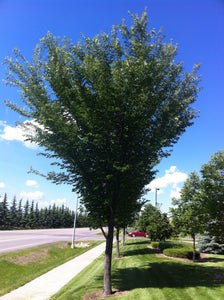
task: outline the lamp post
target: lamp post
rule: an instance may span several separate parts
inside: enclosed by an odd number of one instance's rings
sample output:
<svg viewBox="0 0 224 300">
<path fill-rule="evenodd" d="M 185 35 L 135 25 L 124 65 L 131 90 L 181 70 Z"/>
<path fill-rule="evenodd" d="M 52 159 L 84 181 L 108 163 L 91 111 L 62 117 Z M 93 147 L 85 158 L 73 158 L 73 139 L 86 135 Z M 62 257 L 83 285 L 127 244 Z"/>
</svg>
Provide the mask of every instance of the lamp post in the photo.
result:
<svg viewBox="0 0 224 300">
<path fill-rule="evenodd" d="M 76 208 L 74 218 L 74 226 L 73 230 L 72 243 L 71 248 L 74 249 L 75 245 L 75 236 L 76 222 L 77 215 L 78 203 L 78 197 L 77 195 Z"/>
<path fill-rule="evenodd" d="M 155 205 L 156 209 L 158 204 L 157 203 L 157 192 L 159 189 L 160 188 L 155 188 Z"/>
</svg>

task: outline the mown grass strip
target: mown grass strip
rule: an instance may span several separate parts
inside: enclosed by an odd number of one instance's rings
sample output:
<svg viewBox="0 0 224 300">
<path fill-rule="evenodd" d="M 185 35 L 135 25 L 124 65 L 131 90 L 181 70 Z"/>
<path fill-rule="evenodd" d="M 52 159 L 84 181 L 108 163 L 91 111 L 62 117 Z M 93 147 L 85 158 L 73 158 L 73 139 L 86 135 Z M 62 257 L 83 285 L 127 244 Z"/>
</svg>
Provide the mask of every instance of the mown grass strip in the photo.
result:
<svg viewBox="0 0 224 300">
<path fill-rule="evenodd" d="M 122 258 L 118 259 L 113 259 L 112 268 L 112 281 L 113 289 L 128 291 L 128 294 L 115 299 L 127 300 L 134 299 L 150 300 L 154 299 L 183 300 L 193 299 L 195 300 L 224 299 L 224 280 L 215 278 L 215 274 L 224 275 L 224 256 L 218 255 L 212 258 L 214 262 L 202 263 L 189 263 L 177 261 L 166 258 L 157 257 L 147 246 L 150 243 L 144 239 L 126 240 L 126 246 L 121 248 L 121 254 Z M 103 269 L 104 257 L 102 254 L 100 257 L 79 274 L 57 294 L 52 297 L 52 299 L 62 300 L 69 299 L 81 300 L 83 296 L 92 291 L 96 291 L 102 289 L 103 285 Z"/>
<path fill-rule="evenodd" d="M 71 250 L 71 243 L 65 242 L 59 242 L 21 251 L 0 255 L 0 296 L 5 294 L 21 286 L 39 276 L 71 259 L 76 257 L 96 246 L 102 242 L 90 241 L 88 247 L 82 248 L 77 247 Z"/>
</svg>

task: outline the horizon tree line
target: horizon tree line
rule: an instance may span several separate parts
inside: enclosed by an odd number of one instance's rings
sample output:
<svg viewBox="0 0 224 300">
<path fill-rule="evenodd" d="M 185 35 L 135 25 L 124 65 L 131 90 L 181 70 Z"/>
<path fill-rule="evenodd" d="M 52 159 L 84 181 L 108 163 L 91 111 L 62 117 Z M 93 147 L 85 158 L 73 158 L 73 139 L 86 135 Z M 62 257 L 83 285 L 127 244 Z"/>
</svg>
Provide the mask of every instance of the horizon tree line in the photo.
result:
<svg viewBox="0 0 224 300">
<path fill-rule="evenodd" d="M 33 201 L 26 200 L 23 205 L 23 199 L 17 200 L 15 195 L 10 205 L 8 198 L 5 192 L 3 199 L 0 203 L 0 230 L 13 229 L 31 229 L 54 228 L 72 228 L 74 224 L 74 216 L 75 212 L 68 207 L 63 204 L 62 206 L 56 206 L 56 204 L 50 205 L 48 207 L 40 208 L 39 209 L 38 204 Z M 90 221 L 86 212 L 81 209 L 77 214 L 76 223 L 76 227 L 91 227 Z"/>
</svg>

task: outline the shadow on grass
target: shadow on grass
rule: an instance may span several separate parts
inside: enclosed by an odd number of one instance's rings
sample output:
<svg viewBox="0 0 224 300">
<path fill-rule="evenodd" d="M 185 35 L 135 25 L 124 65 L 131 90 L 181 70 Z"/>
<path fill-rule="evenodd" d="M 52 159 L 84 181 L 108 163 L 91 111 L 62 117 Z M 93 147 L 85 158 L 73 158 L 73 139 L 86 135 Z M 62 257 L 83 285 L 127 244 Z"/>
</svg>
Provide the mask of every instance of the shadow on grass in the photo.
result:
<svg viewBox="0 0 224 300">
<path fill-rule="evenodd" d="M 148 248 L 143 248 L 145 249 L 136 249 L 126 250 L 123 255 L 126 257 L 130 256 L 145 255 L 153 254 L 152 250 Z"/>
<path fill-rule="evenodd" d="M 219 262 L 224 262 L 224 255 L 223 258 L 209 257 L 209 261 L 214 263 Z"/>
<path fill-rule="evenodd" d="M 224 280 L 217 279 L 216 274 L 220 274 L 220 269 L 212 267 L 207 267 L 196 265 L 185 264 L 173 262 L 169 262 L 156 262 L 148 263 L 140 268 L 131 268 L 121 269 L 117 268 L 113 273 L 112 277 L 113 285 L 116 288 L 120 290 L 130 290 L 138 288 L 177 288 L 196 287 L 200 286 L 207 287 L 216 287 L 224 283 Z"/>
<path fill-rule="evenodd" d="M 136 240 L 132 242 L 129 238 L 127 241 L 126 239 L 126 243 L 125 246 L 136 245 L 134 246 L 139 245 L 147 245 L 151 243 L 150 240 L 143 240 L 141 239 L 140 241 L 136 241 Z"/>
</svg>

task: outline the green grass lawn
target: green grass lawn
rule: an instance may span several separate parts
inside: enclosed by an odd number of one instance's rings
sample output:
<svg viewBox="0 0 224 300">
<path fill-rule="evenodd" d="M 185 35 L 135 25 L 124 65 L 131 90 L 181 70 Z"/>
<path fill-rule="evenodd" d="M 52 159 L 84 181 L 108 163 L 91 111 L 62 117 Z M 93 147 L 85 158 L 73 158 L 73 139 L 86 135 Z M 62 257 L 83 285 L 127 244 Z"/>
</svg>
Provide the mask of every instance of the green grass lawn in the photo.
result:
<svg viewBox="0 0 224 300">
<path fill-rule="evenodd" d="M 157 300 L 164 299 L 180 300 L 191 299 L 197 300 L 210 299 L 219 300 L 224 299 L 224 255 L 209 255 L 211 261 L 204 263 L 189 263 L 177 261 L 167 258 L 158 257 L 146 246 L 150 243 L 145 239 L 130 239 L 126 241 L 126 246 L 121 248 L 121 254 L 123 257 L 119 259 L 113 259 L 112 268 L 112 283 L 113 289 L 127 291 L 129 293 L 116 299 L 142 299 L 147 300 L 153 299 Z M 103 272 L 104 256 L 102 255 L 79 274 L 57 294 L 52 297 L 52 299 L 63 300 L 68 299 L 81 300 L 83 296 L 91 291 L 102 290 L 103 284 Z"/>
<path fill-rule="evenodd" d="M 84 248 L 78 248 L 71 249 L 71 243 L 63 242 L 59 242 L 54 244 L 50 244 L 26 250 L 5 254 L 0 255 L 0 296 L 23 285 L 28 282 L 35 278 L 65 262 L 71 259 L 100 244 L 102 242 L 94 242 L 90 241 L 88 247 Z"/>
</svg>

